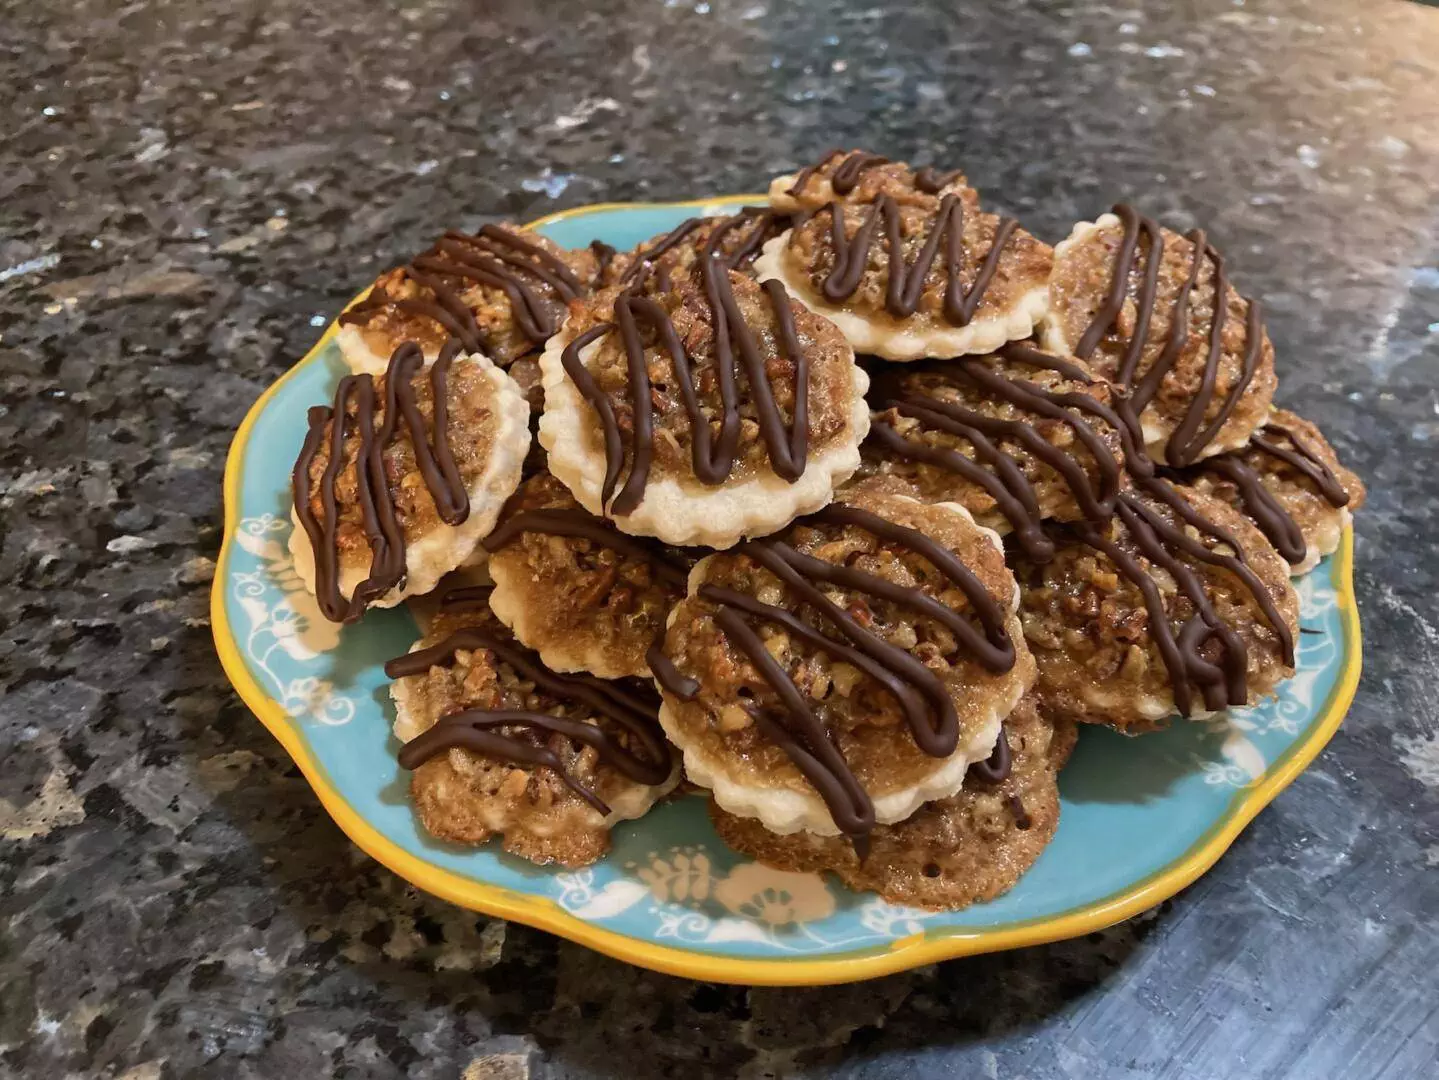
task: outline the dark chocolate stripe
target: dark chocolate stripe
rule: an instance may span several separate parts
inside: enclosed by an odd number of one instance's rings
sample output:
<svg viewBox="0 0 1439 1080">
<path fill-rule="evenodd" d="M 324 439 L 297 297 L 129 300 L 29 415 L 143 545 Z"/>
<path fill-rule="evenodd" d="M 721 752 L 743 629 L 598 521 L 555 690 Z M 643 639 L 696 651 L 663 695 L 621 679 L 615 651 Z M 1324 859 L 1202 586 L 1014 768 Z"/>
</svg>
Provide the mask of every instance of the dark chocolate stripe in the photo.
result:
<svg viewBox="0 0 1439 1080">
<path fill-rule="evenodd" d="M 841 195 L 848 195 L 856 187 L 864 171 L 872 167 L 887 163 L 888 159 L 880 155 L 862 151 L 854 151 L 846 157 L 834 171 L 831 177 L 831 187 L 834 192 Z"/>
<path fill-rule="evenodd" d="M 1303 562 L 1307 553 L 1307 545 L 1302 531 L 1293 518 L 1264 484 L 1260 474 L 1244 460 L 1241 452 L 1217 455 L 1204 459 L 1194 469 L 1210 473 L 1232 483 L 1240 501 L 1242 511 L 1251 518 L 1286 561 L 1293 565 Z"/>
<path fill-rule="evenodd" d="M 442 612 L 451 613 L 476 610 L 487 610 L 489 596 L 493 589 L 492 585 L 475 585 L 471 586 L 456 586 L 446 589 L 440 598 L 439 605 Z"/>
<path fill-rule="evenodd" d="M 577 388 L 598 414 L 605 441 L 606 467 L 603 489 L 605 501 L 613 490 L 624 464 L 624 450 L 619 425 L 609 398 L 590 373 L 580 357 L 581 351 L 602 338 L 614 328 L 614 323 L 601 323 L 584 332 L 567 344 L 561 355 L 562 366 Z"/>
<path fill-rule="evenodd" d="M 885 310 L 896 318 L 906 318 L 916 312 L 928 276 L 943 244 L 945 285 L 942 311 L 947 322 L 961 327 L 969 323 L 997 271 L 1002 253 L 1018 226 L 1014 218 L 999 218 L 990 248 L 967 291 L 961 277 L 966 254 L 963 239 L 963 203 L 956 194 L 945 195 L 929 224 L 927 236 L 912 265 L 905 260 L 899 204 L 885 192 L 871 204 L 853 237 L 848 237 L 844 204 L 833 202 L 826 208 L 831 217 L 831 242 L 835 263 L 821 286 L 823 297 L 831 303 L 841 303 L 855 294 L 865 274 L 877 229 L 883 224 L 888 255 Z"/>
<path fill-rule="evenodd" d="M 507 519 L 481 543 L 487 551 L 495 552 L 513 542 L 521 535 L 528 532 L 585 539 L 616 551 L 623 556 L 647 563 L 653 568 L 655 575 L 668 585 L 683 590 L 689 570 L 682 561 L 671 556 L 661 544 L 621 533 L 612 524 L 581 509 L 569 508 L 541 508 L 520 511 Z"/>
<path fill-rule="evenodd" d="M 471 627 L 458 630 L 437 645 L 400 656 L 385 664 L 385 673 L 393 679 L 422 674 L 432 666 L 453 664 L 457 650 L 486 649 L 543 693 L 567 704 L 586 707 L 599 719 L 611 721 L 635 742 L 642 753 L 629 749 L 601 726 L 535 711 L 468 709 L 445 717 L 400 749 L 399 764 L 411 770 L 450 748 L 461 747 L 516 764 L 546 766 L 603 815 L 610 810 L 597 796 L 568 773 L 557 755 L 544 744 L 494 729 L 516 727 L 528 733 L 557 733 L 595 749 L 600 760 L 635 782 L 655 786 L 668 778 L 671 768 L 670 753 L 658 723 L 655 705 L 630 692 L 623 685 L 585 675 L 564 675 L 548 670 L 536 654 L 481 628 Z"/>
<path fill-rule="evenodd" d="M 1068 379 L 1085 384 L 1092 384 L 1096 381 L 1094 376 L 1083 366 L 1058 355 L 1041 349 L 1024 342 L 1011 342 L 1004 345 L 997 354 L 1006 360 L 1056 372 Z"/>
<path fill-rule="evenodd" d="M 1002 722 L 1000 733 L 990 757 L 984 761 L 971 765 L 966 775 L 966 779 L 972 778 L 988 785 L 998 785 L 1009 777 L 1012 767 L 1012 753 L 1008 741 L 1006 722 Z"/>
<path fill-rule="evenodd" d="M 771 622 L 837 660 L 853 665 L 895 697 L 918 746 L 927 754 L 941 758 L 953 753 L 958 741 L 958 717 L 945 683 L 919 660 L 865 628 L 820 587 L 830 585 L 904 606 L 919 617 L 935 619 L 953 633 L 961 648 L 992 672 L 1010 671 L 1017 653 L 1005 627 L 1005 610 L 953 553 L 917 530 L 893 523 L 858 507 L 832 505 L 804 521 L 866 530 L 882 541 L 905 547 L 927 560 L 964 594 L 978 624 L 913 588 L 902 586 L 855 568 L 814 558 L 777 539 L 749 541 L 734 549 L 774 574 L 803 604 L 818 613 L 833 629 L 827 633 L 798 618 L 793 612 L 724 587 L 703 583 L 697 595 L 716 605 L 716 622 L 732 645 L 741 651 L 778 695 L 786 710 L 784 720 L 757 708 L 750 711 L 761 732 L 781 747 L 823 798 L 840 830 L 852 836 L 866 833 L 875 826 L 874 807 L 809 700 L 769 652 L 753 626 L 753 621 Z M 700 687 L 671 664 L 651 661 L 651 668 L 663 688 L 687 701 Z"/>
<path fill-rule="evenodd" d="M 310 428 L 292 472 L 294 508 L 314 552 L 317 602 L 324 616 L 335 622 L 354 622 L 371 602 L 402 583 L 406 569 L 404 532 L 398 517 L 384 455 L 397 436 L 401 420 L 408 430 L 418 468 L 442 521 L 454 526 L 463 522 L 469 514 L 468 494 L 450 448 L 448 434 L 448 373 L 463 346 L 451 339 L 429 370 L 433 408 L 433 428 L 427 427 L 417 402 L 412 381 L 424 363 L 422 350 L 410 341 L 395 350 L 387 366 L 383 425 L 375 431 L 376 390 L 370 375 L 348 375 L 338 383 L 332 407 L 313 407 L 309 414 Z M 340 592 L 338 538 L 339 510 L 335 487 L 343 463 L 346 431 L 358 439 L 355 460 L 357 498 L 372 559 L 368 575 L 348 600 Z M 328 459 L 320 483 L 321 515 L 317 518 L 312 509 L 311 468 L 323 442 L 327 424 L 330 432 Z"/>
<path fill-rule="evenodd" d="M 880 155 L 858 150 L 847 153 L 837 148 L 826 151 L 817 162 L 801 170 L 786 193 L 791 196 L 799 196 L 812 177 L 837 157 L 845 157 L 831 174 L 830 181 L 833 192 L 842 196 L 851 193 L 858 183 L 864 171 L 872 167 L 886 163 L 890 160 Z"/>
<path fill-rule="evenodd" d="M 843 149 L 833 148 L 824 152 L 816 162 L 803 168 L 796 176 L 791 186 L 786 191 L 786 195 L 797 196 L 804 190 L 810 179 L 821 169 L 836 157 L 844 153 Z"/>
<path fill-rule="evenodd" d="M 1149 617 L 1149 632 L 1168 670 L 1177 710 L 1186 717 L 1193 709 L 1193 689 L 1197 687 L 1209 711 L 1247 703 L 1247 650 L 1236 632 L 1216 614 L 1204 583 L 1185 560 L 1193 560 L 1221 568 L 1241 580 L 1277 637 L 1285 664 L 1294 664 L 1293 636 L 1263 582 L 1245 562 L 1242 546 L 1232 533 L 1201 515 L 1179 492 L 1160 478 L 1139 479 L 1141 490 L 1167 505 L 1180 519 L 1236 553 L 1231 556 L 1211 548 L 1172 523 L 1133 492 L 1119 495 L 1118 518 L 1141 555 L 1156 567 L 1168 573 L 1196 611 L 1175 635 L 1159 589 L 1141 565 L 1099 528 L 1086 522 L 1076 526 L 1077 535 L 1087 544 L 1104 553 L 1124 577 L 1140 589 Z M 1201 651 L 1212 639 L 1218 643 L 1220 663 L 1206 661 Z"/>
<path fill-rule="evenodd" d="M 451 230 L 403 269 L 410 278 L 433 294 L 434 302 L 390 297 L 383 289 L 376 289 L 366 301 L 341 316 L 341 323 L 364 324 L 389 306 L 431 318 L 464 344 L 467 351 L 477 351 L 483 346 L 483 334 L 474 311 L 467 305 L 451 282 L 471 281 L 502 290 L 510 304 L 518 330 L 531 341 L 542 341 L 557 331 L 564 303 L 581 295 L 583 287 L 563 260 L 536 244 L 490 223 L 473 236 Z M 521 274 L 537 280 L 537 286 Z"/>
<path fill-rule="evenodd" d="M 1196 461 L 1230 418 L 1257 371 L 1262 342 L 1261 305 L 1256 301 L 1247 301 L 1246 344 L 1239 375 L 1208 424 L 1204 421 L 1215 396 L 1228 312 L 1229 285 L 1224 260 L 1198 228 L 1185 236 L 1193 250 L 1189 273 L 1173 299 L 1169 330 L 1159 354 L 1141 377 L 1138 370 L 1148 339 L 1157 299 L 1158 281 L 1165 246 L 1161 227 L 1126 204 L 1116 204 L 1112 212 L 1120 218 L 1124 230 L 1106 297 L 1073 351 L 1081 359 L 1089 359 L 1105 336 L 1114 331 L 1129 294 L 1131 281 L 1140 253 L 1141 234 L 1148 240 L 1142 280 L 1135 300 L 1134 324 L 1117 371 L 1116 383 L 1128 392 L 1136 415 L 1141 414 L 1159 392 L 1163 381 L 1179 360 L 1190 338 L 1190 297 L 1207 257 L 1214 267 L 1214 300 L 1203 373 L 1198 386 L 1168 441 L 1165 458 L 1171 466 L 1180 467 Z"/>
<path fill-rule="evenodd" d="M 690 701 L 698 694 L 700 687 L 698 680 L 685 676 L 663 652 L 663 635 L 646 652 L 646 664 L 652 673 L 657 683 L 684 701 Z"/>
<path fill-rule="evenodd" d="M 596 270 L 592 285 L 597 288 L 604 284 L 607 278 L 610 267 L 618 253 L 617 249 L 601 240 L 597 239 L 591 241 L 589 247 L 596 260 Z"/>
<path fill-rule="evenodd" d="M 917 190 L 926 194 L 937 194 L 943 189 L 962 177 L 962 170 L 957 169 L 941 173 L 936 170 L 931 166 L 926 166 L 915 174 L 914 185 Z"/>
<path fill-rule="evenodd" d="M 1085 417 L 1085 413 L 1107 422 L 1114 431 L 1123 430 L 1122 418 L 1097 399 L 1082 393 L 1056 393 L 979 359 L 965 359 L 932 369 L 961 384 L 967 383 L 989 398 L 1067 426 L 1088 454 L 1098 475 L 1097 489 L 1075 452 L 1054 445 L 1029 420 L 993 418 L 921 389 L 903 389 L 907 380 L 901 375 L 899 395 L 881 404 L 930 428 L 964 439 L 974 450 L 973 460 L 957 451 L 906 438 L 878 415 L 872 421 L 870 437 L 875 443 L 900 456 L 947 469 L 984 488 L 1013 529 L 1016 541 L 1032 561 L 1045 562 L 1053 556 L 1054 545 L 1041 527 L 1043 516 L 1036 491 L 1017 459 L 1003 447 L 1014 442 L 1056 472 L 1070 490 L 1085 518 L 1098 525 L 1111 517 L 1121 482 L 1121 468 L 1103 439 Z M 1081 368 L 1027 347 L 1006 353 L 1006 358 L 1019 363 L 1032 363 L 1090 383 L 1090 378 Z"/>
<path fill-rule="evenodd" d="M 1288 464 L 1310 480 L 1322 496 L 1336 508 L 1341 508 L 1349 504 L 1350 498 L 1338 479 L 1318 453 L 1301 440 L 1297 431 L 1271 420 L 1250 441 L 1255 448 Z M 1270 433 L 1287 438 L 1292 448 L 1287 448 L 1266 437 Z"/>
</svg>

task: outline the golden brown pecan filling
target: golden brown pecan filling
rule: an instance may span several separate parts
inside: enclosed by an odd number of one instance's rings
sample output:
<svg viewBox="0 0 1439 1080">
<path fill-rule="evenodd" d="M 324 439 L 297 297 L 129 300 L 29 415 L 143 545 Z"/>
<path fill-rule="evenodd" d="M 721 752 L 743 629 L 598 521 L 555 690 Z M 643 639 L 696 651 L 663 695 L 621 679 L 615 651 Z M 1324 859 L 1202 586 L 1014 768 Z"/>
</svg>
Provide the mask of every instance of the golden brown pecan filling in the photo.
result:
<svg viewBox="0 0 1439 1080">
<path fill-rule="evenodd" d="M 685 578 L 695 556 L 650 539 L 631 537 L 617 532 L 611 524 L 586 512 L 558 479 L 545 472 L 527 481 L 507 506 L 496 532 L 483 543 L 492 552 L 491 569 L 497 579 L 503 570 L 506 589 L 515 591 L 514 601 L 524 609 L 514 629 L 543 654 L 595 652 L 604 657 L 608 667 L 643 672 L 645 652 L 663 630 L 666 614 L 685 593 Z M 604 676 L 611 671 L 589 668 Z"/>
<path fill-rule="evenodd" d="M 700 701 L 718 716 L 719 725 L 740 753 L 766 742 L 752 720 L 755 711 L 782 712 L 786 707 L 774 686 L 717 623 L 715 603 L 695 599 L 689 621 L 675 626 L 665 651 L 685 657 L 684 671 L 698 678 L 702 688 Z M 838 732 L 861 726 L 890 727 L 906 722 L 899 700 L 878 680 L 774 622 L 755 620 L 755 627 L 767 651 L 811 701 L 826 728 Z M 881 538 L 864 528 L 805 520 L 786 533 L 784 541 L 798 553 L 874 576 L 903 590 L 910 590 L 968 621 L 976 615 L 968 598 L 944 572 L 912 547 Z M 862 628 L 911 656 L 946 684 L 978 678 L 984 669 L 942 621 L 916 610 L 914 605 L 835 585 L 822 585 L 823 594 Z M 788 611 L 823 635 L 837 635 L 831 620 L 765 567 L 746 555 L 718 554 L 705 563 L 705 583 Z M 955 544 L 966 548 L 966 560 L 996 604 L 1007 612 L 1012 590 L 998 549 L 971 536 Z"/>
<path fill-rule="evenodd" d="M 421 645 L 438 653 L 422 673 L 407 674 L 406 714 L 420 734 L 437 732 L 460 714 L 533 714 L 599 726 L 619 751 L 645 761 L 668 760 L 652 716 L 658 704 L 654 690 L 640 679 L 619 680 L 610 684 L 584 676 L 555 676 L 529 651 L 522 647 L 480 600 L 439 616 Z M 406 761 L 405 754 L 424 743 L 411 739 L 401 763 L 418 771 L 454 753 L 486 759 L 496 766 L 508 766 L 500 793 L 539 809 L 590 794 L 603 801 L 627 782 L 610 760 L 611 754 L 569 733 L 518 720 L 489 726 L 484 730 L 504 740 L 492 753 L 456 740 L 441 749 L 428 748 L 418 761 Z M 642 705 L 649 718 L 644 739 L 628 726 L 609 721 L 584 695 L 586 686 L 611 686 Z M 661 782 L 668 771 L 668 764 L 657 765 L 651 783 Z M 548 762 L 535 761 L 533 751 L 553 755 Z M 390 666 L 403 665 L 410 657 L 400 657 Z M 474 632 L 482 643 L 466 640 Z"/>
<path fill-rule="evenodd" d="M 957 501 L 988 526 L 1019 533 L 1022 541 L 1039 540 L 1038 524 L 1047 518 L 1101 520 L 1113 511 L 1113 499 L 1122 486 L 1122 419 L 1113 411 L 1110 386 L 1089 376 L 1083 366 L 1022 345 L 1013 345 L 994 356 L 941 362 L 914 369 L 892 369 L 876 380 L 870 399 L 878 408 L 864 450 L 868 474 L 901 482 L 925 501 Z"/>
</svg>

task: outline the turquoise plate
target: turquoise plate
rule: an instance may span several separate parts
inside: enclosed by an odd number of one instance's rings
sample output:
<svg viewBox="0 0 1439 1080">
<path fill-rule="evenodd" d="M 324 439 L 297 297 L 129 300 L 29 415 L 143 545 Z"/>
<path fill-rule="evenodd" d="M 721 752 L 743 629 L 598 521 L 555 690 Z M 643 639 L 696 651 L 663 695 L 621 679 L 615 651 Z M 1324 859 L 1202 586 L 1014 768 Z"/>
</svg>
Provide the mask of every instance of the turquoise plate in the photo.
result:
<svg viewBox="0 0 1439 1080">
<path fill-rule="evenodd" d="M 1087 727 L 1061 780 L 1062 814 L 1057 836 L 1033 868 L 1007 896 L 955 913 L 931 913 L 850 892 L 830 878 L 772 871 L 728 850 L 712 831 L 701 797 L 680 799 L 616 830 L 613 852 L 596 866 L 576 872 L 540 869 L 491 848 L 471 850 L 435 842 L 421 832 L 407 802 L 381 663 L 409 648 L 418 630 L 405 610 L 373 611 L 358 625 L 341 629 L 325 621 L 293 572 L 287 551 L 290 470 L 305 430 L 306 407 L 327 401 L 344 367 L 330 327 L 315 348 L 257 401 L 233 441 L 225 478 L 226 533 L 211 600 L 217 652 L 235 688 L 298 763 L 327 810 L 360 847 L 420 888 L 475 910 L 536 925 L 630 962 L 695 978 L 761 984 L 809 984 L 860 979 L 951 957 L 1040 943 L 1087 933 L 1153 906 L 1203 874 L 1259 810 L 1299 773 L 1333 734 L 1352 698 L 1360 669 L 1359 625 L 1351 587 L 1352 538 L 1300 583 L 1303 626 L 1297 675 L 1267 704 L 1135 739 Z M 745 202 L 740 196 L 687 204 L 594 206 L 544 218 L 535 226 L 563 246 L 580 246 L 597 237 L 622 250 L 695 214 Z"/>
</svg>

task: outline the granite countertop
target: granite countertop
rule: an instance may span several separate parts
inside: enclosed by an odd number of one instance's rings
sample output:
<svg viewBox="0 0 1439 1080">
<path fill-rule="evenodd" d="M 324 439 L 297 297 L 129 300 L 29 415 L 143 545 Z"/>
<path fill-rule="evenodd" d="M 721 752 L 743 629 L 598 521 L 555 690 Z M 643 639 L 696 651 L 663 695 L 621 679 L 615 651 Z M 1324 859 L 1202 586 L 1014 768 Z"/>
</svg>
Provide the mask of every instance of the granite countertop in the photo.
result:
<svg viewBox="0 0 1439 1080">
<path fill-rule="evenodd" d="M 350 1077 L 833 1076 L 1402 1078 L 1428 1075 L 1439 1052 L 1439 561 L 1432 534 L 1439 525 L 1439 11 L 1393 2 L 1217 0 L 1125 7 L 910 2 L 899 15 L 860 3 L 544 3 L 358 5 L 288 0 L 89 0 L 52 4 L 1 3 L 0 279 L 0 1065 L 12 1077 Z M 752 190 L 833 143 L 961 165 L 990 200 L 1051 241 L 1123 195 L 1180 229 L 1202 222 L 1228 253 L 1235 278 L 1265 302 L 1281 365 L 1280 400 L 1318 421 L 1371 490 L 1357 525 L 1356 581 L 1366 637 L 1365 676 L 1347 723 L 1326 751 L 1199 883 L 1150 914 L 1088 938 L 823 990 L 745 990 L 644 973 L 531 929 L 474 916 L 418 893 L 348 844 L 278 746 L 232 693 L 212 652 L 207 597 L 221 535 L 220 479 L 229 437 L 258 393 L 307 349 L 328 317 L 379 269 L 442 229 L 594 202 Z"/>
</svg>

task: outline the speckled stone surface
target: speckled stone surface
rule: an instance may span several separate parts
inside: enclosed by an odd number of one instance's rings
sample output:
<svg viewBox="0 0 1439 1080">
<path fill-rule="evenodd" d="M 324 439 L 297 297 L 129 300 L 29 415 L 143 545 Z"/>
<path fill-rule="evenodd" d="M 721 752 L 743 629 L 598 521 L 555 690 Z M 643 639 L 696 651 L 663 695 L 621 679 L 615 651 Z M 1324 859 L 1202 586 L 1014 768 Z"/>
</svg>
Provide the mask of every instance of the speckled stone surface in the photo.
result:
<svg viewBox="0 0 1439 1080">
<path fill-rule="evenodd" d="M 1409 4 L 1207 0 L 1122 7 L 911 2 L 895 17 L 859 3 L 550 4 L 538 2 L 354 4 L 201 0 L 4 4 L 0 18 L 0 952 L 0 1075 L 20 1077 L 764 1077 L 1421 1077 L 1439 1056 L 1439 554 L 1439 92 L 1439 12 Z M 229 436 L 257 394 L 307 349 L 326 317 L 386 263 L 446 227 L 594 202 L 750 190 L 834 142 L 963 166 L 989 198 L 1050 240 L 1125 195 L 1180 229 L 1202 221 L 1229 254 L 1235 278 L 1266 301 L 1281 365 L 1280 400 L 1317 419 L 1372 492 L 1356 529 L 1367 670 L 1350 718 L 1331 746 L 1199 883 L 1158 911 L 1090 938 L 820 991 L 747 991 L 643 973 L 530 929 L 475 917 L 419 894 L 357 852 L 331 823 L 278 747 L 230 691 L 212 652 L 206 600 L 220 539 L 220 477 Z"/>
</svg>

